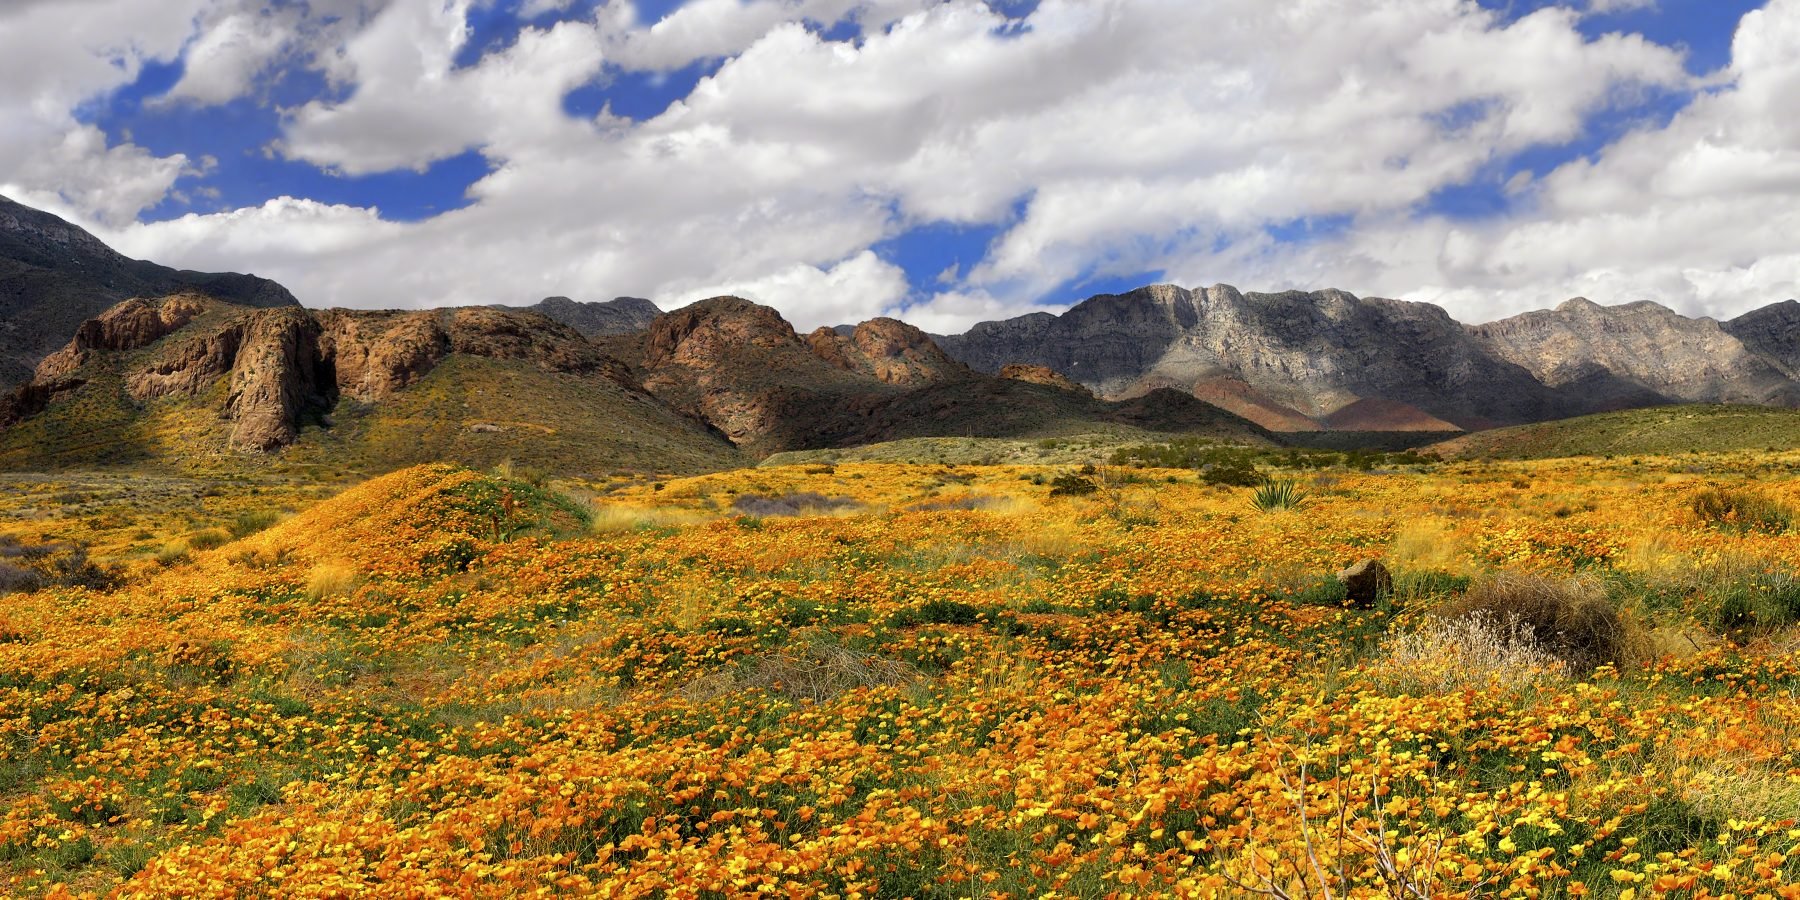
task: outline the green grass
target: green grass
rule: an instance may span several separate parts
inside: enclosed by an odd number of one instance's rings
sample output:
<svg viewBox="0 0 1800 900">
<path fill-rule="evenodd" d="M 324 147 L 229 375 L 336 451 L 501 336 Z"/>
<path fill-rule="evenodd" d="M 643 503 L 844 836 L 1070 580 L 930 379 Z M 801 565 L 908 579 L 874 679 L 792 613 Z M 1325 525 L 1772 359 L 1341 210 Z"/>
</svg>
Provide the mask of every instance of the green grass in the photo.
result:
<svg viewBox="0 0 1800 900">
<path fill-rule="evenodd" d="M 1628 410 L 1476 433 L 1434 446 L 1436 451 L 1451 457 L 1516 459 L 1585 456 L 1672 455 L 1694 452 L 1781 451 L 1800 448 L 1800 410 L 1720 405 L 1685 405 Z"/>
</svg>

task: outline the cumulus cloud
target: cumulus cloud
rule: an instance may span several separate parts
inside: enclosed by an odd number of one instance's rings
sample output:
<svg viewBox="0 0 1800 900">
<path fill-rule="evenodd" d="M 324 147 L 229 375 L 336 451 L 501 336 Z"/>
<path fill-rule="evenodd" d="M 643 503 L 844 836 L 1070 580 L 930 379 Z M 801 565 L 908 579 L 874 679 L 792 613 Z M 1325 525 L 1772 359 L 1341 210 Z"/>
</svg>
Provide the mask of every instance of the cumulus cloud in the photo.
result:
<svg viewBox="0 0 1800 900">
<path fill-rule="evenodd" d="M 245 94 L 253 84 L 297 39 L 298 13 L 292 10 L 250 8 L 227 11 L 207 24 L 185 51 L 183 76 L 160 101 L 167 103 L 184 101 L 204 105 L 222 104 Z"/>
<path fill-rule="evenodd" d="M 896 311 L 936 332 L 1028 310 L 1047 292 L 1073 279 L 1151 271 L 1191 286 L 1229 280 L 1249 289 L 1330 286 L 1446 303 L 1461 318 L 1482 318 L 1585 293 L 1600 300 L 1661 299 L 1698 311 L 1727 312 L 1792 292 L 1791 242 L 1800 192 L 1800 133 L 1782 100 L 1800 94 L 1790 48 L 1800 44 L 1800 0 L 1777 0 L 1742 20 L 1730 70 L 1700 86 L 1686 75 L 1682 52 L 1628 34 L 1585 39 L 1581 18 L 1621 6 L 1588 1 L 1508 19 L 1466 0 L 1215 0 L 1044 0 L 1021 22 L 974 0 L 695 0 L 652 23 L 622 0 L 560 22 L 534 17 L 581 7 L 541 0 L 517 39 L 459 67 L 475 0 L 338 0 L 329 22 L 251 23 L 200 0 L 188 0 L 199 37 L 172 26 L 156 53 L 187 53 L 196 103 L 253 80 L 270 53 L 317 67 L 335 90 L 286 114 L 280 153 L 346 175 L 421 167 L 475 149 L 493 170 L 469 189 L 470 206 L 415 223 L 390 222 L 377 211 L 282 198 L 252 209 L 107 230 L 133 253 L 191 267 L 250 269 L 286 282 L 308 303 L 378 306 L 527 301 L 546 294 L 651 296 L 666 306 L 718 292 L 753 294 L 807 328 Z M 1436 193 L 1490 175 L 1523 149 L 1580 140 L 1598 112 L 1629 109 L 1654 92 L 1693 92 L 1696 99 L 1667 126 L 1645 127 L 1586 159 L 1506 183 L 1513 211 L 1475 222 L 1421 214 Z M 564 95 L 623 71 L 673 72 L 699 60 L 725 60 L 687 96 L 650 121 L 567 115 Z M 1001 226 L 988 252 L 921 296 L 872 247 L 919 224 Z M 136 175 L 79 204 L 111 220 L 193 167 L 184 159 L 132 158 L 129 152 L 105 164 Z M 1281 242 L 1270 233 L 1322 220 L 1329 237 Z M 817 25 L 859 24 L 859 41 L 824 41 Z M 74 168 L 59 195 L 84 197 Z"/>
</svg>

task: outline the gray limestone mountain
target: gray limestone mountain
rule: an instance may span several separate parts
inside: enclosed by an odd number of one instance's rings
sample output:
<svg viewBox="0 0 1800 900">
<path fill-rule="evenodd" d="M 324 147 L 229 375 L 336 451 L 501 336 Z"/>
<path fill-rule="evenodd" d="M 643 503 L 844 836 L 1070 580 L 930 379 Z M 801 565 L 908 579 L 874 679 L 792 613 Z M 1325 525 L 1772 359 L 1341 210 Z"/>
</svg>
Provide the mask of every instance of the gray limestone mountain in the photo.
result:
<svg viewBox="0 0 1800 900">
<path fill-rule="evenodd" d="M 1607 307 L 1581 299 L 1485 325 L 1463 325 L 1432 304 L 1355 296 L 1342 291 L 1243 293 L 1224 285 L 1195 290 L 1160 284 L 1119 295 L 1097 295 L 1059 316 L 1042 313 L 978 325 L 965 334 L 937 338 L 949 355 L 984 373 L 1021 363 L 1049 367 L 1109 398 L 1129 397 L 1157 388 L 1177 388 L 1276 431 L 1387 431 L 1471 429 L 1547 420 L 1615 409 L 1685 402 L 1730 402 L 1800 407 L 1800 303 L 1777 304 L 1725 323 L 1686 317 L 1647 301 Z"/>
<path fill-rule="evenodd" d="M 1666 402 L 1764 404 L 1785 405 L 1795 386 L 1788 371 L 1709 318 L 1688 318 L 1658 304 L 1643 301 L 1605 307 L 1583 298 L 1574 298 L 1551 310 L 1534 311 L 1470 329 L 1500 357 L 1528 369 L 1537 379 L 1555 390 L 1578 386 L 1591 404 L 1606 410 L 1649 405 L 1657 399 Z"/>
<path fill-rule="evenodd" d="M 566 325 L 591 338 L 624 335 L 642 331 L 648 328 L 663 311 L 647 298 L 620 297 L 610 301 L 592 302 L 574 301 L 567 297 L 553 296 L 527 307 L 496 306 L 495 308 L 536 313 Z"/>
<path fill-rule="evenodd" d="M 1726 332 L 1741 341 L 1746 348 L 1775 364 L 1790 378 L 1800 379 L 1800 301 L 1791 299 L 1763 307 L 1722 323 L 1720 327 Z"/>
<path fill-rule="evenodd" d="M 1340 291 L 1246 294 L 1224 285 L 1194 291 L 1162 284 L 1122 294 L 1093 297 L 1060 316 L 1041 314 L 979 325 L 964 335 L 939 339 L 949 354 L 980 371 L 995 371 L 1012 362 L 1046 366 L 1108 397 L 1131 397 L 1159 387 L 1187 392 L 1275 430 L 1326 430 L 1326 419 L 1366 400 L 1380 400 L 1379 428 L 1360 428 L 1354 417 L 1335 423 L 1338 430 L 1453 430 L 1550 417 L 1557 412 L 1552 392 L 1519 366 L 1493 356 L 1440 307 L 1356 296 Z"/>
<path fill-rule="evenodd" d="M 80 326 L 122 300 L 135 297 L 158 297 L 180 293 L 198 293 L 236 304 L 257 307 L 298 306 L 296 299 L 280 284 L 250 275 L 201 273 L 177 270 L 123 256 L 84 230 L 56 216 L 0 197 L 0 393 L 27 380 L 38 362 L 70 341 Z"/>
</svg>

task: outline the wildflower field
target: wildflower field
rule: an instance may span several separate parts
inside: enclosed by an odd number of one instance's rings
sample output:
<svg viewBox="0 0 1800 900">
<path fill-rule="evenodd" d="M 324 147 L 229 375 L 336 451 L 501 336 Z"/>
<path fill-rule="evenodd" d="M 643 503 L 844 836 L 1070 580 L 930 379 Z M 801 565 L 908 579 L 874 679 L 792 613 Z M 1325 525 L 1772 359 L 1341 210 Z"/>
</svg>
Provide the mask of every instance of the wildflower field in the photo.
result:
<svg viewBox="0 0 1800 900">
<path fill-rule="evenodd" d="M 1211 485 L 1192 469 L 878 464 L 790 465 L 660 481 L 632 478 L 539 484 L 443 465 L 402 470 L 316 501 L 297 487 L 279 494 L 296 512 L 245 526 L 223 543 L 122 566 L 108 584 L 46 583 L 0 596 L 0 894 L 30 896 L 1146 897 L 1800 897 L 1800 530 L 1800 455 L 1717 455 L 1266 471 L 1283 490 Z M 1364 558 L 1384 561 L 1393 584 L 1370 604 L 1353 603 L 1334 573 Z M 13 541 L 19 560 L 49 525 Z"/>
</svg>

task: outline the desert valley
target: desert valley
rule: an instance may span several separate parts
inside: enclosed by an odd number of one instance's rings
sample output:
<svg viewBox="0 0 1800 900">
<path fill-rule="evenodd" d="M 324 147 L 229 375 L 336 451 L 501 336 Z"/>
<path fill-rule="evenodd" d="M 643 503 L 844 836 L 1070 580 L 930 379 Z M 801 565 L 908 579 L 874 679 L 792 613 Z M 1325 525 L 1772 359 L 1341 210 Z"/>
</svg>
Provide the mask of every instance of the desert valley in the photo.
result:
<svg viewBox="0 0 1800 900">
<path fill-rule="evenodd" d="M 1205 900 L 1800 900 L 1800 160 L 1800 0 L 1220 0 L 13 0 L 0 7 L 0 898 L 481 897 Z"/>
</svg>

